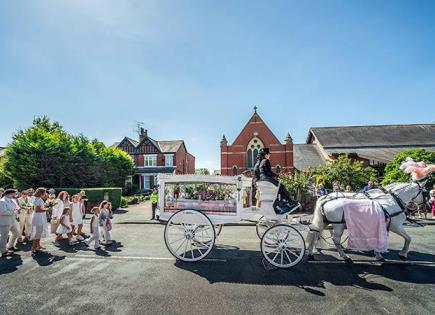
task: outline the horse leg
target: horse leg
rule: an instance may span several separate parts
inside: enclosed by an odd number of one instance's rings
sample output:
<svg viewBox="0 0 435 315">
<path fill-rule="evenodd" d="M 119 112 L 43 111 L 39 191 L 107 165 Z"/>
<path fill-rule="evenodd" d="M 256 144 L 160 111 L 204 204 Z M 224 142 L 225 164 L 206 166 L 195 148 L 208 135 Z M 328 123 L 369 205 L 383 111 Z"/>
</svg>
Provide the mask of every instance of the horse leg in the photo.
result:
<svg viewBox="0 0 435 315">
<path fill-rule="evenodd" d="M 310 230 L 307 236 L 308 250 L 308 257 L 311 261 L 314 257 L 313 254 L 313 250 L 316 243 L 319 237 L 320 233 L 320 232 L 312 230 Z"/>
<path fill-rule="evenodd" d="M 380 262 L 385 262 L 385 258 L 383 257 L 382 253 L 375 251 L 374 250 L 375 258 L 376 260 Z"/>
<path fill-rule="evenodd" d="M 411 236 L 407 233 L 402 224 L 398 225 L 392 225 L 390 230 L 395 233 L 403 237 L 405 241 L 404 244 L 403 248 L 399 253 L 399 258 L 403 260 L 407 260 L 407 258 L 411 241 L 412 240 Z"/>
<path fill-rule="evenodd" d="M 341 244 L 341 239 L 345 229 L 345 225 L 343 224 L 333 224 L 333 236 L 332 238 L 335 246 L 340 256 L 341 257 L 347 262 L 352 262 L 352 259 L 345 253 Z"/>
</svg>

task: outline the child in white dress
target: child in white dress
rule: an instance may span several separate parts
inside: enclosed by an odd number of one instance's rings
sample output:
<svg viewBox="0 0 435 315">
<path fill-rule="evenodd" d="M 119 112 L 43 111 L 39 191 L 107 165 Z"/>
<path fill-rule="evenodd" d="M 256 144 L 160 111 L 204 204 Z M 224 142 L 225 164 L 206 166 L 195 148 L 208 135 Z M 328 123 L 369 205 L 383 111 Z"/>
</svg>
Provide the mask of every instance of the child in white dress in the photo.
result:
<svg viewBox="0 0 435 315">
<path fill-rule="evenodd" d="M 79 241 L 83 241 L 84 239 L 82 235 L 83 221 L 83 204 L 80 199 L 80 195 L 74 195 L 72 199 L 71 208 L 72 206 L 72 218 L 73 232 L 78 234 L 77 235 L 76 239 Z"/>
<path fill-rule="evenodd" d="M 104 238 L 105 244 L 108 245 L 112 243 L 110 229 L 111 231 L 110 212 L 109 208 L 109 204 L 107 201 L 103 201 L 100 206 L 100 210 L 99 221 L 101 229 L 102 234 Z"/>
<path fill-rule="evenodd" d="M 99 232 L 100 234 L 99 227 L 99 220 L 100 210 L 98 207 L 94 207 L 91 211 L 92 215 L 93 213 L 90 223 L 90 229 L 91 237 L 85 241 L 85 245 L 88 247 L 92 241 L 93 243 L 94 241 L 94 249 L 96 250 L 100 248 L 101 247 L 99 241 Z"/>
<path fill-rule="evenodd" d="M 62 214 L 59 220 L 59 224 L 56 230 L 56 239 L 54 243 L 55 246 L 60 246 L 59 241 L 62 240 L 62 237 L 65 233 L 67 236 L 69 241 L 69 245 L 72 246 L 76 244 L 77 243 L 73 241 L 73 232 L 71 222 L 71 211 L 68 207 L 64 209 Z"/>
</svg>

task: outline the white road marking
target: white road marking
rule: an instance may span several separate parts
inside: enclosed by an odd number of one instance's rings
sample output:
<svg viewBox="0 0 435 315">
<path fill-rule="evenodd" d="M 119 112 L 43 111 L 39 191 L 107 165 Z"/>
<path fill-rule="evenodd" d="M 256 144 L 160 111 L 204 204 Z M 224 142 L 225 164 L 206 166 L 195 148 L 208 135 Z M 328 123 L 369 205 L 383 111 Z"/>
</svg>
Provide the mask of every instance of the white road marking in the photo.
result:
<svg viewBox="0 0 435 315">
<path fill-rule="evenodd" d="M 99 256 L 83 255 L 80 254 L 72 256 L 66 258 L 71 259 L 90 259 L 103 260 L 107 259 L 126 260 L 132 260 L 153 261 L 176 261 L 176 259 L 171 257 L 157 257 L 135 256 Z M 202 260 L 202 261 L 215 262 L 227 262 L 227 260 L 225 259 L 211 259 L 213 258 L 207 259 L 208 258 Z"/>
<path fill-rule="evenodd" d="M 390 261 L 380 262 L 376 261 L 360 260 L 353 260 L 353 264 L 366 264 L 387 265 L 434 265 L 435 267 L 435 262 L 427 261 Z M 352 263 L 348 263 L 344 261 L 307 261 L 308 264 L 347 264 L 352 265 Z"/>
</svg>

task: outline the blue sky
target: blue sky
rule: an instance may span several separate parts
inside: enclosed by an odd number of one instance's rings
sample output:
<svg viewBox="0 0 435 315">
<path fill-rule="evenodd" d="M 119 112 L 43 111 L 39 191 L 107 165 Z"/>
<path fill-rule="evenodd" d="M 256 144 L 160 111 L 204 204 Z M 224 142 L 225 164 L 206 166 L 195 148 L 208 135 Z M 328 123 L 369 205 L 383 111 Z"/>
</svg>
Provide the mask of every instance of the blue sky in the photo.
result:
<svg viewBox="0 0 435 315">
<path fill-rule="evenodd" d="M 223 133 L 232 142 L 252 113 L 252 106 L 258 105 L 260 114 L 279 138 L 283 139 L 289 131 L 297 144 L 305 141 L 309 127 L 322 126 L 435 122 L 435 2 L 431 1 L 236 1 L 232 0 L 212 1 L 98 1 L 82 0 L 54 1 L 0 1 L 0 105 L 3 111 L 0 128 L 0 145 L 7 145 L 15 129 L 29 126 L 34 115 L 46 115 L 61 122 L 69 132 L 99 139 L 110 145 L 126 136 L 134 137 L 135 121 L 142 121 L 152 137 L 159 140 L 184 139 L 188 148 L 197 158 L 197 166 L 219 169 L 219 142 Z"/>
</svg>

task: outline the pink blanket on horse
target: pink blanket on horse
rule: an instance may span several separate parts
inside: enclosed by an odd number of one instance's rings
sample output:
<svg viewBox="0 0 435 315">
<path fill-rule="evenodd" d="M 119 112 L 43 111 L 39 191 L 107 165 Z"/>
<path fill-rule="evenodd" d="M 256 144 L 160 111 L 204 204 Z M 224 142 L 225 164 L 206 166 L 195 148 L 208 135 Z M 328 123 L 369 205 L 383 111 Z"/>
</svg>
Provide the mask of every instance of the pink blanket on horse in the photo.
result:
<svg viewBox="0 0 435 315">
<path fill-rule="evenodd" d="M 374 250 L 378 252 L 386 252 L 388 249 L 388 235 L 387 228 L 383 211 L 379 204 L 371 200 L 349 200 L 344 202 L 344 216 L 349 235 L 348 247 L 357 250 L 365 251 L 370 250 Z"/>
</svg>

